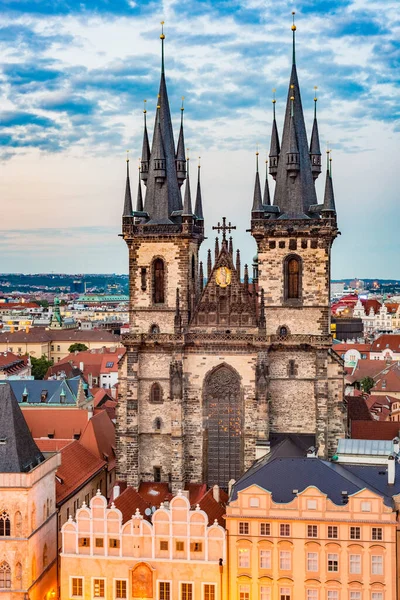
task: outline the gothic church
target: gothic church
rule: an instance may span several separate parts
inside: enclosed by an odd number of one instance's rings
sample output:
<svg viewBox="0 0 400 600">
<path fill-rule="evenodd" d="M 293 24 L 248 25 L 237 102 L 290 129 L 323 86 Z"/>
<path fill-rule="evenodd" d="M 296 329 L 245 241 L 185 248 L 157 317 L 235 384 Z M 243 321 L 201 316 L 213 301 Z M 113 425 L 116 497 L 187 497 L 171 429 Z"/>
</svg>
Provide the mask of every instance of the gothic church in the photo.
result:
<svg viewBox="0 0 400 600">
<path fill-rule="evenodd" d="M 330 320 L 330 249 L 338 233 L 331 171 L 328 162 L 323 203 L 318 203 L 314 184 L 321 171 L 321 157 L 316 112 L 308 145 L 295 60 L 295 24 L 293 28 L 293 60 L 282 134 L 279 138 L 274 109 L 268 171 L 277 183 L 271 203 L 267 176 L 263 195 L 257 166 L 252 207 L 248 206 L 251 234 L 257 242 L 258 252 L 251 283 L 247 266 L 242 270 L 239 250 L 234 257 L 230 223 L 218 223 L 214 257 L 209 251 L 205 269 L 199 259 L 199 251 L 204 238 L 204 218 L 199 166 L 196 195 L 192 202 L 184 139 L 183 110 L 177 146 L 174 141 L 164 67 L 164 33 L 161 37 L 162 53 L 161 78 L 151 146 L 149 140 L 145 112 L 143 144 L 136 209 L 133 210 L 128 167 L 121 233 L 129 250 L 130 306 L 130 332 L 122 338 L 127 350 L 120 368 L 120 393 L 117 424 L 118 478 L 135 487 L 142 481 L 169 481 L 173 493 L 191 482 L 226 487 L 231 479 L 237 479 L 271 444 L 288 434 L 297 434 L 316 447 L 320 457 L 329 457 L 335 452 L 338 438 L 345 435 L 345 411 L 343 403 L 343 363 L 331 349 Z M 146 188 L 143 202 L 142 183 Z"/>
</svg>

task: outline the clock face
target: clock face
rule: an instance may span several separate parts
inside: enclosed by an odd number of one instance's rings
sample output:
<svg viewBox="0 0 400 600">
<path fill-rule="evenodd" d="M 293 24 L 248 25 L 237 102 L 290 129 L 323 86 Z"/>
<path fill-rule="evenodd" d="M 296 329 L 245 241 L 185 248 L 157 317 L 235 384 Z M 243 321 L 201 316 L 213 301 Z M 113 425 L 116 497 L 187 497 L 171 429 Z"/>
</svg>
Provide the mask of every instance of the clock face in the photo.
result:
<svg viewBox="0 0 400 600">
<path fill-rule="evenodd" d="M 224 288 L 230 285 L 232 277 L 232 273 L 230 269 L 228 267 L 222 266 L 217 269 L 215 277 L 216 282 L 219 287 Z"/>
</svg>

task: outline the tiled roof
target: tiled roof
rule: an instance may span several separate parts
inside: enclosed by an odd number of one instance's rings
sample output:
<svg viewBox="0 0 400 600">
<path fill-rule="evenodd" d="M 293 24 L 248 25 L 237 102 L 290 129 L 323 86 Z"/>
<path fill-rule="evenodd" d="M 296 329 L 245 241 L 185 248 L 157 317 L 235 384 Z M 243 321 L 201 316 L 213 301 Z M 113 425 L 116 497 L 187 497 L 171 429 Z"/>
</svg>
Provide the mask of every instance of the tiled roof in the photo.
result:
<svg viewBox="0 0 400 600">
<path fill-rule="evenodd" d="M 112 470 L 115 466 L 116 460 L 115 450 L 116 446 L 115 431 L 115 427 L 106 411 L 102 410 L 96 414 L 89 420 L 83 433 L 80 439 L 80 443 L 97 457 L 107 462 L 108 470 Z"/>
<path fill-rule="evenodd" d="M 11 302 L 5 303 L 1 302 L 0 305 L 0 310 L 19 309 L 39 308 L 39 304 L 32 302 Z"/>
<path fill-rule="evenodd" d="M 374 352 L 380 352 L 386 349 L 390 349 L 394 352 L 400 352 L 400 334 L 383 334 L 374 340 L 370 349 Z"/>
<path fill-rule="evenodd" d="M 122 517 L 123 523 L 127 522 L 135 513 L 138 508 L 140 513 L 147 521 L 151 521 L 151 517 L 145 513 L 146 509 L 151 509 L 151 504 L 147 502 L 142 497 L 133 487 L 127 487 L 114 501 L 115 506 L 122 512 Z"/>
<path fill-rule="evenodd" d="M 366 353 L 370 352 L 371 348 L 371 344 L 359 343 L 339 343 L 334 345 L 333 344 L 332 349 L 339 354 L 345 353 L 349 350 L 357 350 L 361 353 Z"/>
<path fill-rule="evenodd" d="M 75 377 L 71 379 L 61 380 L 11 380 L 10 383 L 19 403 L 26 405 L 40 405 L 43 407 L 47 405 L 77 405 L 80 380 L 80 377 Z M 27 401 L 23 403 L 23 396 L 27 392 L 28 396 Z M 46 399 L 42 403 L 42 394 L 46 393 Z M 63 397 L 63 402 L 60 401 Z"/>
<path fill-rule="evenodd" d="M 383 371 L 388 368 L 387 362 L 383 360 L 374 360 L 367 359 L 363 360 L 359 360 L 353 370 L 351 375 L 346 376 L 346 381 L 350 383 L 359 382 L 366 377 L 370 377 L 374 378 Z"/>
<path fill-rule="evenodd" d="M 219 503 L 214 498 L 213 493 L 213 489 L 209 489 L 206 493 L 200 500 L 198 503 L 201 509 L 207 514 L 209 521 L 209 525 L 213 524 L 216 519 L 218 524 L 225 528 L 225 522 L 224 517 L 226 510 L 226 505 L 228 500 L 228 496 L 224 490 L 219 489 Z"/>
<path fill-rule="evenodd" d="M 113 372 L 118 372 L 118 363 L 126 351 L 124 347 L 119 347 L 112 351 L 109 349 L 100 349 L 71 353 L 67 356 L 59 361 L 57 365 L 71 364 L 78 368 L 82 368 L 84 374 L 87 379 L 90 375 L 99 378 L 101 374 L 107 374 Z"/>
<path fill-rule="evenodd" d="M 366 316 L 370 313 L 371 307 L 375 315 L 376 314 L 380 311 L 382 305 L 381 304 L 378 300 L 374 299 L 361 299 L 361 301 L 363 305 Z"/>
<path fill-rule="evenodd" d="M 169 487 L 167 483 L 141 482 L 139 486 L 138 491 L 141 497 L 152 506 L 156 506 L 158 508 L 162 502 L 170 500 L 173 496 L 169 491 Z"/>
<path fill-rule="evenodd" d="M 48 452 L 58 452 L 74 440 L 68 439 L 59 439 L 39 438 L 35 438 L 35 442 L 41 452 L 47 453 Z"/>
<path fill-rule="evenodd" d="M 46 407 L 42 408 L 27 408 L 23 410 L 23 415 L 34 438 L 47 438 L 49 433 L 53 435 L 55 439 L 74 439 L 74 435 L 81 435 L 86 426 L 88 419 L 88 412 L 83 409 L 66 407 L 62 408 L 57 407 L 51 408 Z"/>
<path fill-rule="evenodd" d="M 85 342 L 103 342 L 106 344 L 121 344 L 121 337 L 105 330 L 87 330 L 71 329 L 49 330 L 42 327 L 32 327 L 27 333 L 23 330 L 12 333 L 6 333 L 2 334 L 0 341 L 12 344 L 20 342 L 27 343 L 35 343 L 55 341 Z"/>
<path fill-rule="evenodd" d="M 48 369 L 44 378 L 45 379 L 50 379 L 56 377 L 73 378 L 82 374 L 80 370 L 76 367 L 69 363 L 65 363 L 60 361 Z"/>
<path fill-rule="evenodd" d="M 369 421 L 373 419 L 372 418 L 367 405 L 365 398 L 361 395 L 362 396 L 346 396 L 347 408 L 348 418 L 349 422 L 356 420 L 365 420 Z"/>
<path fill-rule="evenodd" d="M 380 391 L 385 393 L 392 392 L 400 392 L 400 366 L 397 362 L 390 365 L 384 370 L 374 377 L 376 383 L 375 384 L 371 391 L 372 394 L 377 391 Z"/>
<path fill-rule="evenodd" d="M 101 460 L 90 452 L 77 441 L 73 441 L 61 450 L 61 464 L 56 473 L 56 501 L 58 505 L 64 501 L 89 481 L 106 466 L 105 461 Z"/>
<path fill-rule="evenodd" d="M 2 371 L 8 375 L 12 375 L 17 374 L 20 370 L 25 368 L 27 363 L 25 358 L 16 355 L 10 352 L 0 353 L 0 371 Z"/>
<path fill-rule="evenodd" d="M 391 440 L 395 437 L 399 437 L 400 427 L 400 422 L 384 421 L 378 421 L 374 420 L 370 421 L 363 420 L 361 421 L 353 421 L 351 429 L 352 438 L 356 439 L 373 440 Z"/>
</svg>

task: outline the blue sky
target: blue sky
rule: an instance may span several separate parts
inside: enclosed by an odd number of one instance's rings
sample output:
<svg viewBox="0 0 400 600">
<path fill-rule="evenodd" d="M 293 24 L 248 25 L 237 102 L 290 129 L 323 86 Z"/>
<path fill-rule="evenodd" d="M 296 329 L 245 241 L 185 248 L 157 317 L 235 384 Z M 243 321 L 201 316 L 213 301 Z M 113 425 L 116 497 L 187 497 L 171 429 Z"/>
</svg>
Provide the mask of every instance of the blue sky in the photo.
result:
<svg viewBox="0 0 400 600">
<path fill-rule="evenodd" d="M 130 150 L 133 192 L 137 186 L 136 163 L 141 147 L 143 98 L 147 99 L 150 131 L 158 88 L 160 60 L 159 22 L 165 19 L 167 83 L 176 132 L 181 96 L 185 96 L 186 143 L 194 162 L 201 155 L 205 218 L 209 239 L 203 244 L 202 255 L 213 242 L 211 227 L 224 214 L 239 227 L 233 242 L 243 250 L 243 261 L 250 262 L 256 247 L 248 232 L 254 179 L 255 147 L 263 157 L 269 146 L 272 88 L 276 88 L 278 127 L 282 124 L 291 60 L 291 10 L 296 10 L 298 72 L 309 133 L 312 123 L 314 85 L 318 86 L 318 108 L 321 143 L 332 147 L 334 182 L 341 237 L 334 243 L 332 277 L 400 277 L 397 265 L 400 246 L 398 231 L 399 213 L 398 169 L 400 116 L 399 98 L 400 30 L 398 3 L 390 0 L 337 0 L 333 2 L 306 0 L 296 5 L 288 1 L 189 0 L 185 1 L 95 0 L 79 2 L 72 0 L 0 1 L 0 192 L 2 198 L 0 252 L 4 272 L 127 272 L 127 251 L 119 234 L 123 197 L 126 148 Z M 323 187 L 322 176 L 316 185 L 321 199 Z"/>
</svg>

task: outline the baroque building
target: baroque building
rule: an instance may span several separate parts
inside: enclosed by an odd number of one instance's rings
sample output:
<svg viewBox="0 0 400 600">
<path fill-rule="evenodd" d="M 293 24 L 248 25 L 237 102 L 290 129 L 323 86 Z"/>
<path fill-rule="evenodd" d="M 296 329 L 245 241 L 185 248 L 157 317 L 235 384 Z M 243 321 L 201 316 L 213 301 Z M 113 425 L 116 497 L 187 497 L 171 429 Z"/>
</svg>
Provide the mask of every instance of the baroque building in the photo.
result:
<svg viewBox="0 0 400 600">
<path fill-rule="evenodd" d="M 133 211 L 128 160 L 122 231 L 129 253 L 130 299 L 130 332 L 122 336 L 127 351 L 121 362 L 117 431 L 118 478 L 135 487 L 142 481 L 169 481 L 174 492 L 191 482 L 226 487 L 231 479 L 237 479 L 272 444 L 288 434 L 300 435 L 324 457 L 331 456 L 345 431 L 342 360 L 331 350 L 330 319 L 330 272 L 331 246 L 338 233 L 329 154 L 323 203 L 318 203 L 314 184 L 322 169 L 315 99 L 315 111 L 310 144 L 308 143 L 295 60 L 295 28 L 293 24 L 293 60 L 282 137 L 278 135 L 274 103 L 269 170 L 277 185 L 271 202 L 267 176 L 263 195 L 257 163 L 253 203 L 249 203 L 248 216 L 258 249 L 251 283 L 247 265 L 242 269 L 239 249 L 234 255 L 231 231 L 236 228 L 224 219 L 218 224 L 214 258 L 209 250 L 205 269 L 199 259 L 199 250 L 204 238 L 204 218 L 199 165 L 195 203 L 192 199 L 184 137 L 183 106 L 178 141 L 175 147 L 166 83 L 164 60 L 164 33 L 161 37 L 162 53 L 160 85 L 151 148 L 144 109 L 144 133 L 137 203 Z"/>
</svg>

